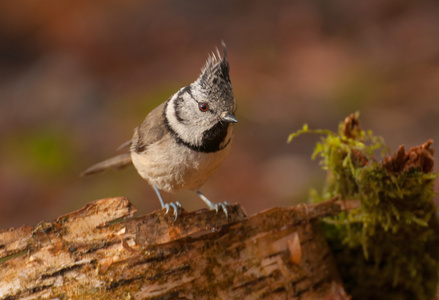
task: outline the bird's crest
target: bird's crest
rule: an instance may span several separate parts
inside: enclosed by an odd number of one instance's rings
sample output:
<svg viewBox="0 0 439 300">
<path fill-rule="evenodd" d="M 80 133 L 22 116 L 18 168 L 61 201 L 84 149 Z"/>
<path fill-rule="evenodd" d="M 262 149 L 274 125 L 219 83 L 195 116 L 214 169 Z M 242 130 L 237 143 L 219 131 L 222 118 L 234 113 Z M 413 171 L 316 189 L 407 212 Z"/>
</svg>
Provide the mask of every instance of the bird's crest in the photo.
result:
<svg viewBox="0 0 439 300">
<path fill-rule="evenodd" d="M 214 98 L 223 98 L 229 96 L 233 98 L 233 94 L 232 90 L 231 81 L 229 74 L 229 65 L 227 57 L 226 45 L 222 41 L 223 55 L 222 57 L 217 47 L 216 52 L 212 52 L 209 56 L 204 67 L 202 68 L 202 72 L 197 81 L 200 87 L 204 90 Z M 214 96 L 216 93 L 217 97 Z"/>
</svg>

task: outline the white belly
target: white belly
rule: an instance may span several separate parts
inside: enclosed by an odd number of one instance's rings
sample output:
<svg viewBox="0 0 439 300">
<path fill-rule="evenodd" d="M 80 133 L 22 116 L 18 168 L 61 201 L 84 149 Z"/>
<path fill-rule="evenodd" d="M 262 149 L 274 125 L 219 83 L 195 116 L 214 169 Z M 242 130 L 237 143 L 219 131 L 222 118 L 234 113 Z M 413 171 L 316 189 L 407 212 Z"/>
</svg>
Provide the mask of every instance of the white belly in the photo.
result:
<svg viewBox="0 0 439 300">
<path fill-rule="evenodd" d="M 198 190 L 211 176 L 218 168 L 228 153 L 230 148 L 230 144 L 222 150 L 212 153 L 203 153 L 192 150 L 183 145 L 177 144 L 172 137 L 163 139 L 147 148 L 147 151 L 139 154 L 134 151 L 131 152 L 132 161 L 139 174 L 152 185 L 154 184 L 158 189 L 168 191 L 175 191 L 180 189 L 193 190 Z"/>
</svg>

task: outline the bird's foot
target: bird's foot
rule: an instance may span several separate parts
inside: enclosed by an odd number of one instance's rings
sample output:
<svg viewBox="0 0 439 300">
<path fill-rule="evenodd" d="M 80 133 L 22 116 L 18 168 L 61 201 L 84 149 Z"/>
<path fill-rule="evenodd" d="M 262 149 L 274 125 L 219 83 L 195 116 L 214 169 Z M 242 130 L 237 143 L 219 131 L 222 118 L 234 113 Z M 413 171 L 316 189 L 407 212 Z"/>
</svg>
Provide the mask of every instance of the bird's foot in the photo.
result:
<svg viewBox="0 0 439 300">
<path fill-rule="evenodd" d="M 228 208 L 232 206 L 227 202 L 219 203 L 214 203 L 209 200 L 199 191 L 197 191 L 197 193 L 199 196 L 206 204 L 209 208 L 211 210 L 215 210 L 218 214 L 218 210 L 221 208 L 225 215 L 228 220 Z"/>
<path fill-rule="evenodd" d="M 222 203 L 216 203 L 211 206 L 210 209 L 212 210 L 214 209 L 218 214 L 218 210 L 221 208 L 225 215 L 228 220 L 228 208 L 229 208 L 232 206 L 226 201 Z"/>
<path fill-rule="evenodd" d="M 174 223 L 177 219 L 179 214 L 183 209 L 180 203 L 178 201 L 174 203 L 173 202 L 167 203 L 163 205 L 163 209 L 165 209 L 165 215 L 168 214 L 171 209 L 172 208 L 174 212 Z"/>
</svg>

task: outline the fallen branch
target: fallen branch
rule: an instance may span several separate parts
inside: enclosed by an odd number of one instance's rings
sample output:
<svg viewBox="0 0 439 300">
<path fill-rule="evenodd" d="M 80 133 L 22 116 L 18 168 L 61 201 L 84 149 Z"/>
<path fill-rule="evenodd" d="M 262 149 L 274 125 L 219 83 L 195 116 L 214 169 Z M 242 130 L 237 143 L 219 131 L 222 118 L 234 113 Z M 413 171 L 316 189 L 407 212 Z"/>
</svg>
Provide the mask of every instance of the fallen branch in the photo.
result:
<svg viewBox="0 0 439 300">
<path fill-rule="evenodd" d="M 336 214 L 346 208 L 359 207 L 359 201 L 340 201 L 335 199 L 314 205 L 300 205 L 289 208 L 273 208 L 248 218 L 239 205 L 233 205 L 229 211 L 229 220 L 221 213 L 204 210 L 189 213 L 185 212 L 174 222 L 172 217 L 161 210 L 133 219 L 136 210 L 127 198 L 107 198 L 90 203 L 80 210 L 60 217 L 54 222 L 42 223 L 34 227 L 25 226 L 0 232 L 0 298 L 11 299 L 59 298 L 100 299 L 118 298 L 135 299 L 210 299 L 217 298 L 230 299 L 241 298 L 245 299 L 270 298 L 309 299 L 327 297 L 334 299 L 347 299 L 325 240 L 316 228 L 315 219 Z"/>
</svg>

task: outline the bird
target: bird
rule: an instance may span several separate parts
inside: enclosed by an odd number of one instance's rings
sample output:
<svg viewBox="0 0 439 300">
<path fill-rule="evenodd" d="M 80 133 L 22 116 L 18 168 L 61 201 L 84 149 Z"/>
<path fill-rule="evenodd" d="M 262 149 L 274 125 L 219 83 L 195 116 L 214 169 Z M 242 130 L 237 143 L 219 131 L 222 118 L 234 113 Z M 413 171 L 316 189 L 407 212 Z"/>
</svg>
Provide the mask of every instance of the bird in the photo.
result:
<svg viewBox="0 0 439 300">
<path fill-rule="evenodd" d="M 120 169 L 128 165 L 133 164 L 139 175 L 149 183 L 156 193 L 161 205 L 167 215 L 172 208 L 176 221 L 183 208 L 179 202 L 164 203 L 160 191 L 173 192 L 181 190 L 190 190 L 196 192 L 210 210 L 222 210 L 228 219 L 229 202 L 215 203 L 209 200 L 200 190 L 202 186 L 213 174 L 219 167 L 228 154 L 231 146 L 233 131 L 233 124 L 239 122 L 235 116 L 236 104 L 229 72 L 230 68 L 227 56 L 226 44 L 222 41 L 223 57 L 217 49 L 209 55 L 199 77 L 192 83 L 182 88 L 148 114 L 141 125 L 134 129 L 133 138 L 118 149 L 129 148 L 126 152 L 96 164 L 82 172 L 81 177 L 106 171 L 112 169 Z"/>
</svg>

